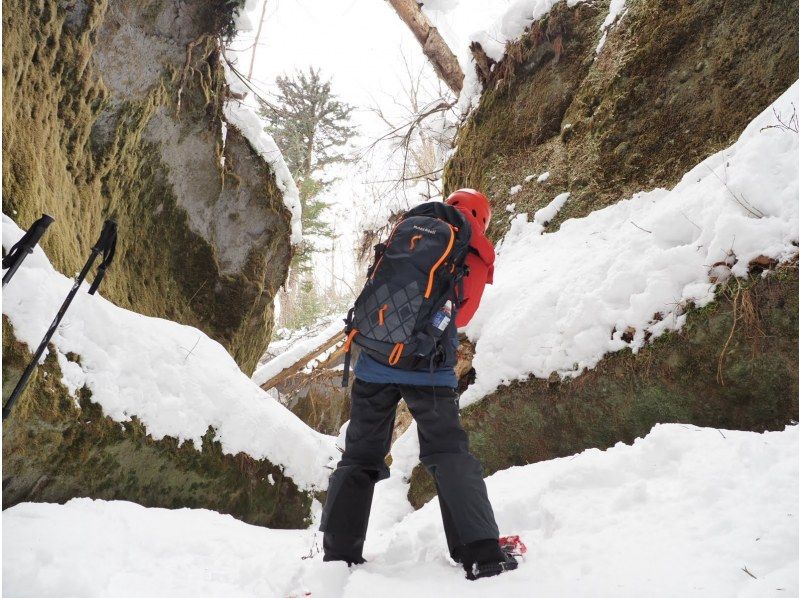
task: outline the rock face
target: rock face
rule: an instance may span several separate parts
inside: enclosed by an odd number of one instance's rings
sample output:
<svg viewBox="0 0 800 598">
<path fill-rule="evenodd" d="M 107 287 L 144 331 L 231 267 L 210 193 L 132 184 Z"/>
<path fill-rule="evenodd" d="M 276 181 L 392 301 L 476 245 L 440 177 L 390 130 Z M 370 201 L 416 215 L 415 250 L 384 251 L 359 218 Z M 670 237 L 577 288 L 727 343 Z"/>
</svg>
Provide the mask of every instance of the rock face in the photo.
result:
<svg viewBox="0 0 800 598">
<path fill-rule="evenodd" d="M 535 212 L 563 191 L 571 191 L 570 200 L 551 225 L 551 230 L 566 218 L 579 217 L 643 190 L 676 185 L 682 175 L 706 157 L 732 144 L 749 122 L 797 80 L 798 51 L 797 4 L 789 1 L 740 3 L 730 0 L 700 0 L 693 2 L 653 1 L 628 3 L 624 17 L 612 27 L 600 54 L 595 53 L 610 2 L 582 3 L 571 9 L 562 1 L 507 49 L 506 57 L 492 69 L 479 105 L 458 135 L 456 152 L 445 168 L 445 192 L 464 186 L 479 188 L 495 199 L 499 213 L 513 200 L 518 212 Z M 507 218 L 495 218 L 488 232 L 497 241 L 508 228 Z M 543 184 L 527 176 L 551 173 Z M 521 183 L 522 189 L 511 198 L 508 189 Z"/>
<path fill-rule="evenodd" d="M 672 187 L 695 163 L 733 143 L 747 124 L 797 79 L 797 3 L 708 0 L 627 2 L 627 14 L 611 29 L 601 53 L 595 54 L 609 2 L 585 3 L 569 9 L 563 1 L 508 49 L 504 59 L 483 73 L 486 84 L 480 103 L 458 135 L 457 151 L 445 168 L 446 192 L 459 187 L 479 187 L 493 198 L 495 213 L 504 214 L 505 204 L 516 201 L 518 212 L 536 212 L 564 190 L 572 192 L 569 203 L 549 226 L 551 231 L 567 218 L 581 216 L 655 186 Z M 727 281 L 718 292 L 716 303 L 690 313 L 682 331 L 665 335 L 635 355 L 625 352 L 607 356 L 595 369 L 569 381 L 531 379 L 505 386 L 461 413 L 472 447 L 488 474 L 507 467 L 569 455 L 591 447 L 605 448 L 644 436 L 655 423 L 671 422 L 760 431 L 780 428 L 798 420 L 797 262 L 744 281 Z M 413 475 L 409 499 L 418 507 L 435 494 L 430 477 L 418 466 Z M 496 241 L 507 231 L 508 218 L 498 217 L 489 232 Z M 521 183 L 523 188 L 510 199 L 508 189 Z M 551 175 L 541 184 L 534 176 L 548 171 Z M 774 266 L 767 264 L 755 268 L 756 273 Z"/>
<path fill-rule="evenodd" d="M 65 274 L 76 272 L 84 263 L 106 217 L 116 218 L 119 228 L 117 256 L 100 292 L 122 307 L 196 326 L 226 346 L 244 371 L 253 369 L 271 334 L 274 295 L 285 279 L 291 255 L 290 218 L 272 171 L 238 130 L 229 125 L 223 144 L 222 106 L 227 94 L 219 38 L 231 29 L 233 3 L 192 0 L 24 0 L 11 0 L 3 5 L 3 210 L 25 228 L 44 211 L 57 218 L 41 243 L 54 265 Z M 210 508 L 255 524 L 283 527 L 307 525 L 311 501 L 277 465 L 242 454 L 226 455 L 210 430 L 199 447 L 167 438 L 155 442 L 136 419 L 121 425 L 104 416 L 86 388 L 79 392 L 80 410 L 62 385 L 60 369 L 51 351 L 3 428 L 3 508 L 24 501 L 64 501 L 76 496 L 130 500 L 149 506 Z M 29 349 L 15 340 L 13 328 L 3 319 L 3 401 L 8 397 L 30 357 Z"/>
<path fill-rule="evenodd" d="M 105 218 L 116 218 L 120 231 L 116 263 L 103 285 L 103 294 L 123 307 L 198 327 L 225 345 L 243 369 L 251 372 L 271 334 L 274 294 L 284 281 L 290 258 L 290 218 L 272 172 L 237 129 L 229 126 L 223 143 L 222 104 L 227 96 L 219 37 L 231 29 L 233 4 L 167 0 L 132 1 L 38 0 L 31 2 L 13 0 L 4 5 L 3 22 L 3 209 L 25 228 L 44 211 L 56 218 L 42 245 L 62 272 L 74 272 L 83 264 Z"/>
</svg>

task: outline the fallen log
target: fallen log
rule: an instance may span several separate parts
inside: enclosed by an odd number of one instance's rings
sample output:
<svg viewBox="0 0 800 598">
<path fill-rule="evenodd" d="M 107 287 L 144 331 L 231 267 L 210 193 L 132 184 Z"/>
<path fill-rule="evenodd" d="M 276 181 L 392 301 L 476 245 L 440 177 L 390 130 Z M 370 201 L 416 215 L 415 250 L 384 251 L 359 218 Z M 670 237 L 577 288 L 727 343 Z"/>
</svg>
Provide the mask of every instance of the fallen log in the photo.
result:
<svg viewBox="0 0 800 598">
<path fill-rule="evenodd" d="M 284 369 L 260 385 L 261 389 L 268 390 L 275 387 L 303 369 L 309 362 L 338 343 L 344 340 L 344 330 L 341 330 L 304 355 L 290 366 Z"/>
</svg>

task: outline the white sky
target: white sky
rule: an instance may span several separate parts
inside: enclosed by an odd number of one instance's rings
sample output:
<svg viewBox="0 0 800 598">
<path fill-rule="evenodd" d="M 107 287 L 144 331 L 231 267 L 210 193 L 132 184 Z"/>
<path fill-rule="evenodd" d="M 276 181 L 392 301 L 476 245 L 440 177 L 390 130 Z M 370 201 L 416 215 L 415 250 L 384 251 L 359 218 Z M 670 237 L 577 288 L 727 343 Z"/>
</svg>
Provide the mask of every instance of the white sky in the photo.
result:
<svg viewBox="0 0 800 598">
<path fill-rule="evenodd" d="M 361 132 L 360 147 L 385 133 L 388 128 L 369 109 L 376 105 L 389 114 L 400 113 L 396 102 L 402 100 L 405 77 L 403 55 L 410 62 L 415 72 L 423 68 L 430 88 L 435 88 L 438 83 L 415 38 L 385 0 L 267 0 L 267 9 L 253 70 L 253 84 L 264 94 L 274 89 L 274 80 L 278 75 L 313 66 L 332 79 L 333 90 L 340 98 L 356 107 L 353 117 Z M 346 167 L 340 180 L 327 191 L 325 200 L 331 202 L 330 220 L 340 237 L 333 246 L 334 256 L 322 255 L 316 261 L 319 281 L 329 281 L 332 260 L 336 276 L 353 283 L 356 267 L 352 249 L 364 220 L 381 219 L 385 206 L 375 206 L 367 182 L 387 179 L 387 159 L 376 154 L 360 164 Z M 426 9 L 441 8 L 448 12 L 428 12 L 456 54 L 465 62 L 469 36 L 475 31 L 488 28 L 513 0 L 426 0 Z M 241 72 L 248 72 L 254 31 L 241 34 L 228 51 L 229 58 L 234 58 Z M 253 14 L 257 25 L 260 9 Z"/>
<path fill-rule="evenodd" d="M 253 79 L 262 89 L 269 90 L 276 76 L 299 68 L 316 67 L 333 80 L 333 89 L 344 100 L 360 108 L 357 120 L 368 128 L 363 133 L 370 135 L 384 131 L 365 110 L 376 103 L 387 109 L 402 91 L 403 53 L 418 68 L 427 64 L 418 43 L 385 0 L 267 0 L 267 10 L 254 67 Z M 428 0 L 426 8 L 439 6 L 448 12 L 428 12 L 452 48 L 461 57 L 466 57 L 469 34 L 480 29 L 486 29 L 512 0 Z M 246 72 L 250 57 L 250 49 L 229 55 L 239 57 L 240 70 Z M 248 48 L 254 36 L 250 33 L 242 35 L 233 48 Z M 428 76 L 434 77 L 432 69 L 428 68 Z"/>
<path fill-rule="evenodd" d="M 332 79 L 334 92 L 343 100 L 360 108 L 355 116 L 367 136 L 378 134 L 382 129 L 365 109 L 377 103 L 385 103 L 401 90 L 398 69 L 403 67 L 399 60 L 401 51 L 416 58 L 421 57 L 421 51 L 415 39 L 386 3 L 380 0 L 267 0 L 267 13 L 256 56 L 253 78 L 258 85 L 266 90 L 272 89 L 274 79 L 279 75 L 312 66 L 322 69 L 323 75 Z M 246 70 L 250 57 L 249 52 L 239 53 L 240 70 Z M 253 36 L 247 36 L 248 45 Z M 242 47 L 241 42 L 233 47 Z"/>
</svg>

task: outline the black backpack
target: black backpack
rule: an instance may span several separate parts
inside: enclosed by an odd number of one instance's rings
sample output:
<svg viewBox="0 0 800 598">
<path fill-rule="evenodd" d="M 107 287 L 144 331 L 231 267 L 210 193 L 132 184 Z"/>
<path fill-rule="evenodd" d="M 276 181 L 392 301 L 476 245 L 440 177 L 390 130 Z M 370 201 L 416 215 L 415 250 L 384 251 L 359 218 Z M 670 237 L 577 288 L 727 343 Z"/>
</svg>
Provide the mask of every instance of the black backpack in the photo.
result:
<svg viewBox="0 0 800 598">
<path fill-rule="evenodd" d="M 367 281 L 345 321 L 346 339 L 343 387 L 348 383 L 351 342 L 355 343 L 372 358 L 383 364 L 407 370 L 432 370 L 444 362 L 446 333 L 432 324 L 431 320 L 449 299 L 452 303 L 450 326 L 455 327 L 455 317 L 463 291 L 460 282 L 467 272 L 465 264 L 471 233 L 469 222 L 457 209 L 441 202 L 428 202 L 411 209 L 402 216 L 386 242 L 375 245 L 375 258 L 367 273 Z"/>
</svg>

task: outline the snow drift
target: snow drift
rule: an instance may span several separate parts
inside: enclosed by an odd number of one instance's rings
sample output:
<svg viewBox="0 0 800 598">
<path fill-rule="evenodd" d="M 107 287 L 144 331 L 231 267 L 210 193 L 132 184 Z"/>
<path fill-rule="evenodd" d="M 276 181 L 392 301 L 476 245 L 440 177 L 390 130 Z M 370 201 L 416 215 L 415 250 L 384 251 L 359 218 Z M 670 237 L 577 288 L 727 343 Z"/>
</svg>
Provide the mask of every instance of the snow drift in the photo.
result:
<svg viewBox="0 0 800 598">
<path fill-rule="evenodd" d="M 240 369 L 224 347 L 197 329 L 166 320 L 148 317 L 120 308 L 98 295 L 89 296 L 86 283 L 78 294 L 53 338 L 65 385 L 72 394 L 86 385 L 105 414 L 119 422 L 138 417 L 154 440 L 169 436 L 201 446 L 201 440 L 211 426 L 224 452 L 234 455 L 240 452 L 280 465 L 301 489 L 325 489 L 329 472 L 326 466 L 335 455 L 334 439 L 316 432 L 254 384 Z M 34 350 L 73 283 L 53 268 L 41 248 L 37 247 L 24 263 L 3 293 L 3 313 L 9 318 L 18 339 Z M 3 215 L 2 242 L 7 250 L 24 234 L 8 216 Z M 80 363 L 68 360 L 66 355 L 71 352 L 80 356 Z"/>
<path fill-rule="evenodd" d="M 367 564 L 350 570 L 342 563 L 323 563 L 313 529 L 290 531 L 253 527 L 209 511 L 149 509 L 130 503 L 74 499 L 65 505 L 21 504 L 4 512 L 3 591 L 14 596 L 195 596 L 276 597 L 295 596 L 369 598 L 521 596 L 615 598 L 730 597 L 793 596 L 798 592 L 798 428 L 768 433 L 737 432 L 663 424 L 631 446 L 619 445 L 606 451 L 590 450 L 575 456 L 501 471 L 486 480 L 502 533 L 520 533 L 530 550 L 517 571 L 476 582 L 465 581 L 462 570 L 448 559 L 436 500 L 394 525 L 380 526 L 378 522 L 387 521 L 384 503 L 378 501 L 366 547 Z"/>
</svg>

